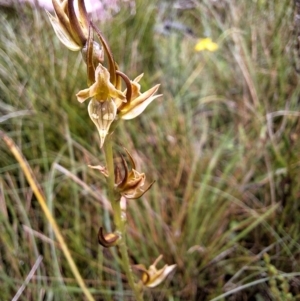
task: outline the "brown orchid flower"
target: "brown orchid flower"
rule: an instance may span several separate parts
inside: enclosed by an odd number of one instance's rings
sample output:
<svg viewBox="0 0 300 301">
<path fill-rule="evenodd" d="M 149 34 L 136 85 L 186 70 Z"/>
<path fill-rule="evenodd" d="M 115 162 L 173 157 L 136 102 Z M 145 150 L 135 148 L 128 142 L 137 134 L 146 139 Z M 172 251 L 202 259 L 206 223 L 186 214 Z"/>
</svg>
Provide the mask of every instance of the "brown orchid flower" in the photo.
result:
<svg viewBox="0 0 300 301">
<path fill-rule="evenodd" d="M 117 245 L 118 242 L 120 238 L 120 236 L 119 234 L 114 232 L 112 233 L 110 233 L 104 234 L 103 228 L 101 226 L 99 229 L 98 236 L 98 240 L 99 244 L 106 248 L 112 247 L 116 245 Z"/>
<path fill-rule="evenodd" d="M 136 166 L 134 161 L 132 157 L 129 152 L 125 149 L 130 161 L 132 169 L 129 171 L 126 161 L 121 154 L 122 165 L 122 169 L 124 173 L 123 176 L 120 168 L 116 167 L 115 170 L 115 186 L 117 191 L 123 196 L 127 199 L 138 199 L 146 192 L 150 189 L 154 182 L 150 183 L 145 189 L 144 186 L 146 177 L 144 173 L 140 173 L 136 170 Z"/>
<path fill-rule="evenodd" d="M 157 270 L 156 266 L 163 256 L 161 254 L 147 270 L 144 265 L 140 264 L 133 267 L 142 272 L 142 276 L 141 280 L 143 285 L 148 287 L 151 288 L 155 287 L 162 283 L 171 272 L 176 268 L 176 264 L 172 265 L 166 265 L 161 269 Z"/>
<path fill-rule="evenodd" d="M 77 0 L 78 14 L 76 14 L 74 7 L 74 0 L 64 0 L 61 2 L 58 0 L 52 0 L 52 1 L 56 16 L 54 18 L 48 11 L 47 13 L 53 28 L 57 36 L 62 43 L 68 48 L 73 51 L 77 51 L 82 49 L 85 45 L 88 37 L 88 30 L 89 26 L 88 17 L 85 5 L 83 0 Z"/>
<path fill-rule="evenodd" d="M 144 173 L 141 173 L 136 170 L 136 166 L 134 161 L 132 157 L 129 152 L 125 149 L 130 161 L 132 169 L 129 171 L 126 161 L 121 154 L 121 167 L 117 166 L 116 165 L 114 173 L 115 175 L 115 192 L 120 195 L 128 199 L 137 199 L 139 198 L 150 189 L 154 182 L 150 183 L 149 185 L 144 188 L 146 177 Z M 105 177 L 108 177 L 108 172 L 106 168 L 100 165 L 96 166 L 88 166 L 94 169 L 98 169 Z"/>
</svg>

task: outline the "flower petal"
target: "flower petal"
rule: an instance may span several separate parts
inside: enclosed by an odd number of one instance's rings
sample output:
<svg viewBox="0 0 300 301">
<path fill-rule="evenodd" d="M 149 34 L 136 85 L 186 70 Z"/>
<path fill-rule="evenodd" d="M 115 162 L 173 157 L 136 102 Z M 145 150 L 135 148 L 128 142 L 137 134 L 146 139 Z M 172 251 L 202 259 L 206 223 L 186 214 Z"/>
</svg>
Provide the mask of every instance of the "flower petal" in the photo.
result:
<svg viewBox="0 0 300 301">
<path fill-rule="evenodd" d="M 101 227 L 99 228 L 98 237 L 98 241 L 100 245 L 107 248 L 115 246 L 118 242 L 120 238 L 120 236 L 119 234 L 114 232 L 115 233 L 110 233 L 104 234 L 103 228 Z"/>
<path fill-rule="evenodd" d="M 152 288 L 158 285 L 163 281 L 164 281 L 167 276 L 176 268 L 176 264 L 172 265 L 165 265 L 162 269 L 158 270 L 157 270 L 156 266 L 161 259 L 162 259 L 162 255 L 161 254 L 147 270 L 145 266 L 140 264 L 135 266 L 136 269 L 143 272 L 142 277 L 142 284 L 146 286 Z"/>
<path fill-rule="evenodd" d="M 152 186 L 155 182 L 154 180 L 153 182 L 148 185 L 147 188 L 143 189 L 139 188 L 139 189 L 135 191 L 131 194 L 128 192 L 123 193 L 122 195 L 127 199 L 137 199 L 142 197 Z"/>
<path fill-rule="evenodd" d="M 59 39 L 66 47 L 72 51 L 79 51 L 81 48 L 81 46 L 76 43 L 68 32 L 56 17 L 54 17 L 47 11 L 46 11 L 52 26 L 56 34 Z"/>
<path fill-rule="evenodd" d="M 201 52 L 199 51 L 207 50 L 212 52 L 217 50 L 218 48 L 218 44 L 212 41 L 211 38 L 206 38 L 202 39 L 199 39 L 199 40 L 195 46 L 195 51 Z"/>
<path fill-rule="evenodd" d="M 121 118 L 125 120 L 129 120 L 134 118 L 141 114 L 153 100 L 163 95 L 161 94 L 153 96 L 152 96 L 141 101 L 139 101 L 126 111 L 124 113 L 120 112 L 120 114 Z M 143 93 L 141 96 L 140 96 L 142 100 Z"/>
<path fill-rule="evenodd" d="M 152 288 L 157 286 L 162 283 L 171 272 L 176 268 L 176 264 L 172 265 L 165 265 L 161 270 L 155 271 L 157 272 L 153 275 L 152 276 L 148 282 L 149 283 L 144 283 L 146 286 Z"/>
<path fill-rule="evenodd" d="M 105 177 L 108 177 L 108 172 L 106 167 L 99 165 L 95 166 L 89 165 L 87 166 L 90 167 L 90 168 L 99 170 Z"/>
<path fill-rule="evenodd" d="M 77 100 L 81 103 L 88 99 L 89 98 L 93 97 L 93 95 L 91 95 L 91 93 L 90 88 L 89 88 L 82 90 L 77 93 L 76 96 L 77 96 Z"/>
<path fill-rule="evenodd" d="M 99 64 L 96 69 L 95 73 L 96 77 L 96 83 L 92 86 L 96 86 L 92 89 L 95 89 L 95 96 L 98 101 L 105 101 L 110 98 L 119 98 L 123 100 L 125 100 L 125 96 L 120 90 L 116 89 L 114 85 L 110 82 L 110 74 L 106 68 L 100 64 Z"/>
<path fill-rule="evenodd" d="M 132 88 L 132 99 L 134 99 L 140 96 L 141 94 L 140 90 L 140 86 L 139 82 L 141 78 L 142 78 L 144 74 L 143 73 L 137 77 L 131 82 Z"/>
<path fill-rule="evenodd" d="M 111 124 L 115 119 L 117 110 L 115 103 L 111 100 L 106 101 L 104 102 L 100 102 L 94 99 L 92 99 L 89 104 L 88 107 L 88 112 L 91 119 L 94 123 L 96 126 L 100 136 L 100 147 L 101 149 L 103 145 Z"/>
</svg>

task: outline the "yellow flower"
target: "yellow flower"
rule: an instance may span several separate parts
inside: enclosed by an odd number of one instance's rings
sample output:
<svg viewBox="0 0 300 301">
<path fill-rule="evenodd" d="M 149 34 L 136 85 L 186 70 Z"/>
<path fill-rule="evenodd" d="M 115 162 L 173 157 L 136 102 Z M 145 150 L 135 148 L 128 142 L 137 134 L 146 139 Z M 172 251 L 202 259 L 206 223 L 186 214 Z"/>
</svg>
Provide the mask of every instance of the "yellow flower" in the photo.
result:
<svg viewBox="0 0 300 301">
<path fill-rule="evenodd" d="M 106 68 L 99 63 L 95 73 L 95 82 L 88 88 L 80 91 L 76 94 L 78 101 L 82 103 L 87 99 L 92 98 L 88 106 L 88 112 L 91 119 L 96 126 L 99 133 L 100 139 L 100 147 L 102 147 L 104 143 L 106 137 L 109 131 L 110 126 L 115 119 L 117 114 L 117 108 L 113 98 L 118 98 L 124 100 L 126 99 L 125 95 L 114 86 L 110 81 L 110 74 Z"/>
<path fill-rule="evenodd" d="M 126 98 L 124 94 L 113 85 L 110 81 L 110 74 L 106 68 L 99 63 L 95 73 L 95 82 L 88 88 L 80 91 L 76 94 L 78 101 L 82 103 L 88 98 L 92 98 L 100 102 L 104 102 L 111 99 L 115 98 L 119 98 L 123 102 Z"/>
<path fill-rule="evenodd" d="M 152 288 L 157 286 L 164 281 L 169 274 L 176 268 L 176 264 L 172 265 L 165 265 L 162 269 L 158 270 L 157 270 L 156 266 L 158 262 L 162 259 L 162 255 L 160 255 L 155 261 L 147 270 L 144 265 L 136 265 L 135 268 L 143 272 L 142 277 L 142 281 L 143 285 L 148 286 L 146 287 Z"/>
<path fill-rule="evenodd" d="M 129 120 L 134 118 L 141 114 L 152 101 L 157 98 L 161 96 L 161 94 L 157 95 L 154 95 L 157 91 L 160 85 L 156 85 L 150 89 L 143 93 L 140 92 L 140 86 L 139 82 L 143 75 L 143 73 L 132 81 L 130 81 L 131 89 L 131 95 L 127 101 L 128 102 L 121 102 L 117 103 L 118 113 L 117 113 L 120 118 L 125 120 Z"/>
<path fill-rule="evenodd" d="M 155 86 L 141 94 L 139 82 L 143 75 L 143 73 L 132 81 L 123 73 L 119 71 L 108 45 L 101 33 L 91 24 L 92 28 L 95 30 L 103 47 L 103 49 L 108 59 L 108 67 L 106 69 L 100 62 L 95 70 L 93 53 L 94 49 L 94 43 L 90 37 L 86 43 L 87 47 L 85 51 L 88 77 L 91 84 L 89 88 L 80 91 L 76 95 L 79 102 L 84 102 L 87 98 L 92 98 L 88 108 L 90 116 L 97 127 L 101 140 L 100 147 L 102 147 L 112 122 L 118 117 L 125 120 L 132 119 L 141 114 L 152 101 L 162 95 L 153 95 L 157 92 L 159 85 Z M 126 88 L 124 92 L 121 91 L 121 82 L 122 78 L 126 85 Z M 109 101 L 109 107 L 104 107 L 107 106 Z"/>
<path fill-rule="evenodd" d="M 211 38 L 206 38 L 202 39 L 199 39 L 196 45 L 195 46 L 195 51 L 199 52 L 202 51 L 207 50 L 213 52 L 217 50 L 218 48 L 218 44 L 212 41 Z"/>
<path fill-rule="evenodd" d="M 141 94 L 139 81 L 143 75 L 141 75 L 132 81 L 124 73 L 120 72 L 109 47 L 105 39 L 102 34 L 88 18 L 83 0 L 77 0 L 78 12 L 76 15 L 73 0 L 63 0 L 63 2 L 58 2 L 61 0 L 52 0 L 56 15 L 55 18 L 48 13 L 49 18 L 54 29 L 61 42 L 67 46 L 71 50 L 81 50 L 82 55 L 87 67 L 88 83 L 89 87 L 80 91 L 76 94 L 78 101 L 81 103 L 90 98 L 88 109 L 89 116 L 96 126 L 100 136 L 100 147 L 102 147 L 111 125 L 116 118 L 125 119 L 133 119 L 143 112 L 150 103 L 161 95 L 153 95 L 157 92 L 159 85 L 155 86 Z M 95 31 L 101 44 L 96 43 L 93 38 Z M 107 68 L 102 65 L 105 53 L 107 60 Z M 122 78 L 126 85 L 125 92 L 121 91 L 122 83 Z"/>
</svg>

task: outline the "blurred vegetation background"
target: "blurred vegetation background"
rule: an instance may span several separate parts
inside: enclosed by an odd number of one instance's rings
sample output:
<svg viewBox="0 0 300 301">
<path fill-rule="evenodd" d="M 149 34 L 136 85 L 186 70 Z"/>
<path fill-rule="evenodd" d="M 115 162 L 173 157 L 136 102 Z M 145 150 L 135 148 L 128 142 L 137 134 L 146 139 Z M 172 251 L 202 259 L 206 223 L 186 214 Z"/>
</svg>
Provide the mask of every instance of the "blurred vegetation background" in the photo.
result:
<svg viewBox="0 0 300 301">
<path fill-rule="evenodd" d="M 115 131 L 115 148 L 126 146 L 139 164 L 138 170 L 144 171 L 149 181 L 156 180 L 155 185 L 141 200 L 128 203 L 128 239 L 132 263 L 150 265 L 159 254 L 163 254 L 165 264 L 177 264 L 176 273 L 160 286 L 145 292 L 145 300 L 300 300 L 300 130 L 299 69 L 297 6 L 298 1 L 279 0 L 269 1 L 259 0 L 237 1 L 222 0 L 172 1 L 155 0 L 147 1 L 137 0 L 135 14 L 126 5 L 110 19 L 96 22 L 109 43 L 119 66 L 132 78 L 143 72 L 142 90 L 160 82 L 163 97 L 155 101 L 139 118 L 122 123 Z M 103 163 L 103 155 L 99 148 L 98 134 L 88 116 L 86 105 L 77 103 L 75 94 L 86 86 L 85 69 L 80 53 L 69 52 L 56 38 L 44 11 L 16 5 L 12 8 L 0 8 L 0 128 L 17 143 L 33 170 L 47 197 L 47 203 L 61 229 L 81 273 L 96 300 L 132 300 L 132 295 L 118 265 L 117 254 L 98 245 L 97 234 L 100 225 L 112 230 L 109 208 L 106 204 L 106 185 L 101 175 L 86 165 Z M 42 260 L 18 300 L 80 300 L 84 299 L 49 225 L 19 167 L 6 145 L 0 141 L 0 300 L 11 300 L 23 283 L 37 260 Z M 209 37 L 219 46 L 215 52 L 194 50 L 195 45 L 202 37 Z"/>
</svg>

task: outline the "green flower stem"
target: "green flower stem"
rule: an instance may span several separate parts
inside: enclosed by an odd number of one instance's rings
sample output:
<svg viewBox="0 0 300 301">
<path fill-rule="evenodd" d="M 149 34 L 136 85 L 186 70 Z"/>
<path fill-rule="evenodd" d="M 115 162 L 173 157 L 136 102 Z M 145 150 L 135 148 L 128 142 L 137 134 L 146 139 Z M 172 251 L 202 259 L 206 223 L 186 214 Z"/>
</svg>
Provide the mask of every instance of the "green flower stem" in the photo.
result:
<svg viewBox="0 0 300 301">
<path fill-rule="evenodd" d="M 108 178 L 107 182 L 108 186 L 108 196 L 112 206 L 113 211 L 114 223 L 116 228 L 116 232 L 120 233 L 120 239 L 118 245 L 121 254 L 121 258 L 122 264 L 130 286 L 134 293 L 135 297 L 137 301 L 143 301 L 142 291 L 139 288 L 135 283 L 130 263 L 126 242 L 126 218 L 123 213 L 121 208 L 120 201 L 120 196 L 115 197 L 114 186 L 114 173 L 113 152 L 112 147 L 111 136 L 107 136 L 105 140 L 104 147 L 105 156 L 108 173 Z"/>
</svg>

